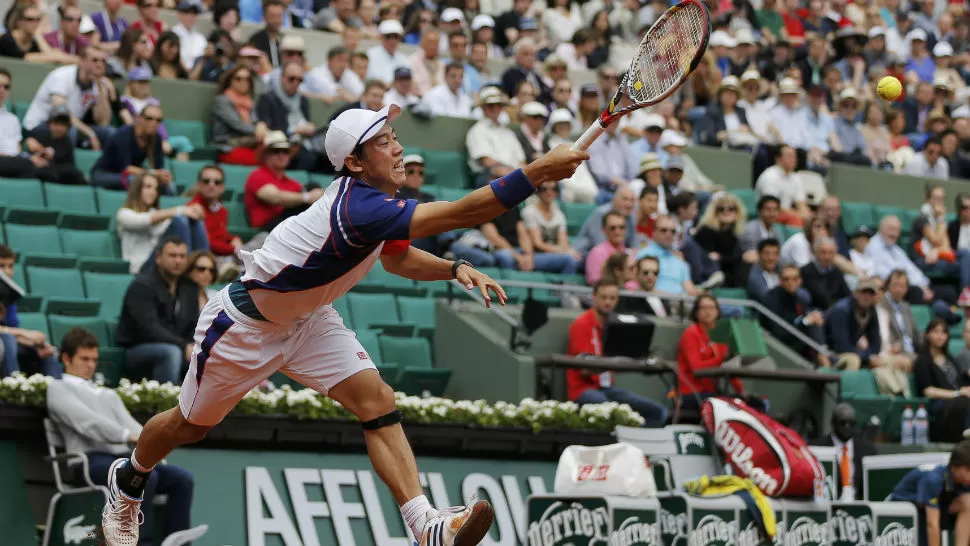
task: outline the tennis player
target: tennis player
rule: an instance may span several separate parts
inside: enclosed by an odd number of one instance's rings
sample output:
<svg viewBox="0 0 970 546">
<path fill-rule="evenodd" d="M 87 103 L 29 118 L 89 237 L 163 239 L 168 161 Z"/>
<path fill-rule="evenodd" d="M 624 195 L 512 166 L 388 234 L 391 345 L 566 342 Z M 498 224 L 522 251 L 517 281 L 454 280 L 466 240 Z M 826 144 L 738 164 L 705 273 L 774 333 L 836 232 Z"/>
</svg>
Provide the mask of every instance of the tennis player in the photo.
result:
<svg viewBox="0 0 970 546">
<path fill-rule="evenodd" d="M 419 203 L 393 197 L 405 180 L 403 150 L 390 123 L 401 111 L 395 104 L 376 112 L 362 109 L 347 110 L 331 123 L 324 141 L 330 161 L 341 168 L 340 175 L 309 209 L 275 227 L 260 250 L 241 253 L 246 273 L 211 299 L 201 312 L 189 369 L 180 392 L 179 406 L 153 417 L 145 426 L 130 457 L 116 460 L 109 470 L 109 499 L 103 511 L 103 531 L 107 546 L 137 546 L 141 498 L 154 466 L 176 447 L 201 440 L 254 387 L 278 371 L 338 402 L 360 419 L 372 465 L 393 494 L 412 533 L 421 546 L 472 546 L 486 535 L 495 515 L 488 501 L 438 511 L 431 506 L 419 481 L 416 463 L 402 428 L 392 389 L 380 378 L 373 361 L 330 304 L 357 284 L 380 258 L 385 270 L 409 279 L 424 281 L 456 279 L 468 289 L 478 288 L 488 305 L 495 299 L 503 305 L 507 296 L 495 281 L 463 260 L 447 261 L 410 246 L 408 241 L 487 222 L 527 199 L 541 183 L 569 178 L 588 154 L 561 145 L 530 164 L 454 202 Z M 266 137 L 264 153 L 288 153 L 289 145 L 271 133 Z"/>
</svg>

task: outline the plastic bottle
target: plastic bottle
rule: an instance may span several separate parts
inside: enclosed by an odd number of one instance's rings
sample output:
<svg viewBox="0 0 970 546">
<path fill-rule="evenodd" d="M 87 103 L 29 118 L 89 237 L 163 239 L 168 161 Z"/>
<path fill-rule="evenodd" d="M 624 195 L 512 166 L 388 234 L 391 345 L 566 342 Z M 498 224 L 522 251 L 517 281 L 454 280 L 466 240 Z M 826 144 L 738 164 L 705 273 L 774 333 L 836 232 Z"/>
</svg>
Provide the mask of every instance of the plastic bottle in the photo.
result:
<svg viewBox="0 0 970 546">
<path fill-rule="evenodd" d="M 925 444 L 929 443 L 929 430 L 928 413 L 924 405 L 920 404 L 915 414 L 914 427 L 914 434 L 915 444 Z"/>
<path fill-rule="evenodd" d="M 912 445 L 915 441 L 915 422 L 914 413 L 910 405 L 906 405 L 902 414 L 901 433 L 901 445 Z"/>
</svg>

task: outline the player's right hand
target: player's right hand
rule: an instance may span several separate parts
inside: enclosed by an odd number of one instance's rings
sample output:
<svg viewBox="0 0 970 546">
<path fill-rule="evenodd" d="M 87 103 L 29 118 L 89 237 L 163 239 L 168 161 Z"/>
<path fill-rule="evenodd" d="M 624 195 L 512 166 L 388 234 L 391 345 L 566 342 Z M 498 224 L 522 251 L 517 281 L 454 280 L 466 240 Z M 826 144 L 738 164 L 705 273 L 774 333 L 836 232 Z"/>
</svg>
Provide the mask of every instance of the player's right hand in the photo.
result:
<svg viewBox="0 0 970 546">
<path fill-rule="evenodd" d="M 568 144 L 560 144 L 539 158 L 524 169 L 524 173 L 534 186 L 538 186 L 545 182 L 552 181 L 557 182 L 571 177 L 582 162 L 590 158 L 588 152 L 577 150 L 572 150 Z"/>
</svg>

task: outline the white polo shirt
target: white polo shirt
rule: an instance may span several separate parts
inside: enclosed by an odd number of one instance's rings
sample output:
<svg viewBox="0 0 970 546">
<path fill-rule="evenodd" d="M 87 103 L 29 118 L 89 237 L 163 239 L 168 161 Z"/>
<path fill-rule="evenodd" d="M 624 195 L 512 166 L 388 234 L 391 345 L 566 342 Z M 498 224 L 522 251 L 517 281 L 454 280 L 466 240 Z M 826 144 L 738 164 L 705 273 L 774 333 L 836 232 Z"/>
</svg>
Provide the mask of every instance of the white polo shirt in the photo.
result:
<svg viewBox="0 0 970 546">
<path fill-rule="evenodd" d="M 787 173 L 777 165 L 772 165 L 761 174 L 757 181 L 755 190 L 759 199 L 765 195 L 771 195 L 779 199 L 781 209 L 791 210 L 794 202 L 806 202 L 807 200 L 804 188 L 800 179 L 794 172 Z"/>
<path fill-rule="evenodd" d="M 514 167 L 526 161 L 525 153 L 514 133 L 506 127 L 497 124 L 486 118 L 475 123 L 466 134 L 466 146 L 469 156 L 469 164 L 473 172 L 480 173 L 483 169 L 479 161 L 482 157 L 489 157 L 507 166 Z"/>
<path fill-rule="evenodd" d="M 344 70 L 339 80 L 336 79 L 326 63 L 314 68 L 307 73 L 300 90 L 310 93 L 333 97 L 337 96 L 341 88 L 356 97 L 360 97 L 364 91 L 364 85 L 356 74 L 348 68 Z"/>
<path fill-rule="evenodd" d="M 436 115 L 470 119 L 472 116 L 472 110 L 474 105 L 471 97 L 460 90 L 458 93 L 453 93 L 445 83 L 432 88 L 424 95 L 423 100 L 430 107 L 432 112 Z"/>
<path fill-rule="evenodd" d="M 48 121 L 52 107 L 52 96 L 61 96 L 66 98 L 66 105 L 71 114 L 78 119 L 83 118 L 92 107 L 99 96 L 98 85 L 94 83 L 87 89 L 82 89 L 77 82 L 78 72 L 77 64 L 57 68 L 51 71 L 44 80 L 38 89 L 23 120 L 23 127 L 29 131 Z"/>
<path fill-rule="evenodd" d="M 0 156 L 17 156 L 21 151 L 22 134 L 20 120 L 12 113 L 0 107 Z"/>
</svg>

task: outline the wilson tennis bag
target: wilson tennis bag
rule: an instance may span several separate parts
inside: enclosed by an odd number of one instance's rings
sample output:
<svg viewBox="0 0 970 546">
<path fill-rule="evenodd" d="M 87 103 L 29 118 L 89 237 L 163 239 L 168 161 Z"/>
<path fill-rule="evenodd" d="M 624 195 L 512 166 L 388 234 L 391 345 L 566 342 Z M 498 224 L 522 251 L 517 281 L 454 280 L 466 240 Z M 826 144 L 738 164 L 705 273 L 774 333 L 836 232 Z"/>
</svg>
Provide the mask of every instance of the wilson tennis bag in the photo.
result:
<svg viewBox="0 0 970 546">
<path fill-rule="evenodd" d="M 793 430 L 781 425 L 765 415 L 753 409 L 741 400 L 730 398 L 710 398 L 703 403 L 701 412 L 704 425 L 711 433 L 715 443 L 736 475 L 749 478 L 769 497 L 822 497 L 825 471 L 815 456 L 811 453 L 803 439 Z"/>
</svg>

